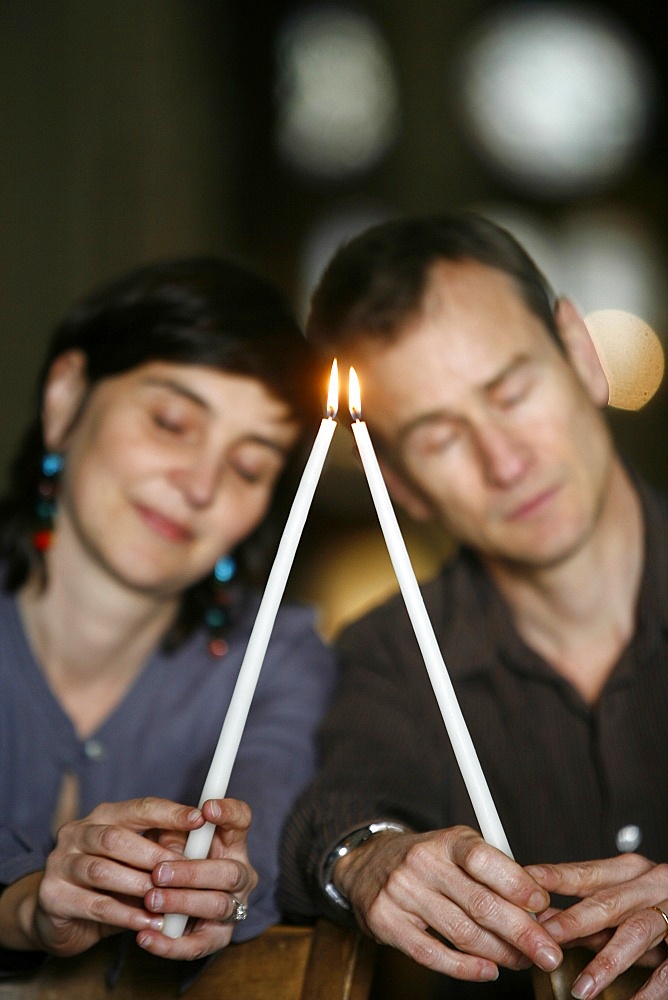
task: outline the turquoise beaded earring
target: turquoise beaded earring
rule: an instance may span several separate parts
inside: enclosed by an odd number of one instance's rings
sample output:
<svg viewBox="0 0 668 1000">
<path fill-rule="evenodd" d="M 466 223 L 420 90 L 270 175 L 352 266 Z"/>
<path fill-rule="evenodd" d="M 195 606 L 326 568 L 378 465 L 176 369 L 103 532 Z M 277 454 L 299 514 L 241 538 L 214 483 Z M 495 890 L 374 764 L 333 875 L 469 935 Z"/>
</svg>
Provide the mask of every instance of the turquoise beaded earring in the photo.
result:
<svg viewBox="0 0 668 1000">
<path fill-rule="evenodd" d="M 210 654 L 217 658 L 223 657 L 227 651 L 228 645 L 224 638 L 225 629 L 229 625 L 231 596 L 229 588 L 229 584 L 233 578 L 236 571 L 236 561 L 232 556 L 228 555 L 219 559 L 214 566 L 212 583 L 213 595 L 213 600 L 212 604 L 205 613 L 205 622 L 209 631 L 209 639 L 208 646 Z"/>
<path fill-rule="evenodd" d="M 36 550 L 43 552 L 50 547 L 53 536 L 53 522 L 57 507 L 57 498 L 59 486 L 58 476 L 63 467 L 63 458 L 60 454 L 53 452 L 46 452 L 41 465 L 42 477 L 38 484 L 38 497 L 35 509 L 38 525 L 32 537 L 33 544 Z"/>
</svg>

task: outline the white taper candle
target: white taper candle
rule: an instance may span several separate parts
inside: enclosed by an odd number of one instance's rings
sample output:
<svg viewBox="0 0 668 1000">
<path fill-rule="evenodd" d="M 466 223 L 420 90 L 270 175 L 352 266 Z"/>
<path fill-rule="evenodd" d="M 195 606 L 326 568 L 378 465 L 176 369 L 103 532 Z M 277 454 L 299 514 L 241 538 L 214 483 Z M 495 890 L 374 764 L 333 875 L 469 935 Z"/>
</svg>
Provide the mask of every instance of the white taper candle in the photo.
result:
<svg viewBox="0 0 668 1000">
<path fill-rule="evenodd" d="M 200 806 L 210 798 L 224 798 L 277 613 L 312 501 L 337 424 L 335 419 L 338 403 L 338 371 L 336 359 L 332 366 L 328 402 L 328 415 L 322 421 L 292 504 L 267 582 L 209 770 L 200 798 Z M 208 856 L 215 829 L 213 824 L 207 823 L 202 827 L 189 833 L 183 855 L 189 859 L 202 859 Z M 188 918 L 181 914 L 166 914 L 162 933 L 172 938 L 181 937 Z"/>
<path fill-rule="evenodd" d="M 449 737 L 484 839 L 512 858 L 512 853 L 481 767 L 439 647 L 419 587 L 365 422 L 361 418 L 361 405 L 359 384 L 355 370 L 350 368 L 349 400 L 353 433 L 388 550 L 399 585 L 444 721 Z"/>
</svg>

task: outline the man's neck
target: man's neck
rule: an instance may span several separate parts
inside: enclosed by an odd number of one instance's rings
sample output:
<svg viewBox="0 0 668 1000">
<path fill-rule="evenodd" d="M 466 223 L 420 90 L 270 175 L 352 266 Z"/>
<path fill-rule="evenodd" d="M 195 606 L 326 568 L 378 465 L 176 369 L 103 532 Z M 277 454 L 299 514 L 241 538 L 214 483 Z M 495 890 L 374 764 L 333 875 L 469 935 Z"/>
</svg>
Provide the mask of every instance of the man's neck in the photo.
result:
<svg viewBox="0 0 668 1000">
<path fill-rule="evenodd" d="M 518 569 L 494 562 L 488 568 L 511 610 L 515 624 L 524 641 L 571 683 L 590 705 L 596 701 L 617 661 L 633 635 L 636 618 L 636 607 L 643 569 L 644 529 L 640 499 L 621 464 L 615 463 L 604 507 L 590 538 L 576 551 L 555 566 Z"/>
</svg>

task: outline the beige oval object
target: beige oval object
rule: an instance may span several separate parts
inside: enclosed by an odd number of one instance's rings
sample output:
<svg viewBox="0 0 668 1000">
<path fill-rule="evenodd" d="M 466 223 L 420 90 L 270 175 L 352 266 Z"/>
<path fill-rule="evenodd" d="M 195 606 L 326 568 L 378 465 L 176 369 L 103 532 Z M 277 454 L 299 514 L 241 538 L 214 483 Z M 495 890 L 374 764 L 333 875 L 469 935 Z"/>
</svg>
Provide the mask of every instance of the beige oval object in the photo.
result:
<svg viewBox="0 0 668 1000">
<path fill-rule="evenodd" d="M 610 309 L 591 312 L 584 319 L 609 383 L 610 393 L 609 404 L 614 407 L 629 410 L 637 410 L 643 407 L 653 396 L 661 383 L 665 366 L 663 347 L 655 331 L 644 321 L 635 315 L 621 310 Z"/>
</svg>

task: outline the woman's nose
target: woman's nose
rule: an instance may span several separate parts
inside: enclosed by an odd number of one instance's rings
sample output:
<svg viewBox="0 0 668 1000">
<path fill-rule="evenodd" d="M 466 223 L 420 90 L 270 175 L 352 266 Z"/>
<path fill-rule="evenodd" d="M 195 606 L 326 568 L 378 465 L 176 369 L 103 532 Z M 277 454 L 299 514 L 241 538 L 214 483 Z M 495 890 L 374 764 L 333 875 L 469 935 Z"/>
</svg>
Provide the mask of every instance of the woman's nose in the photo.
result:
<svg viewBox="0 0 668 1000">
<path fill-rule="evenodd" d="M 211 504 L 219 488 L 222 475 L 221 465 L 217 458 L 202 453 L 192 457 L 191 460 L 173 473 L 173 480 L 191 505 L 195 507 L 205 507 Z"/>
</svg>

